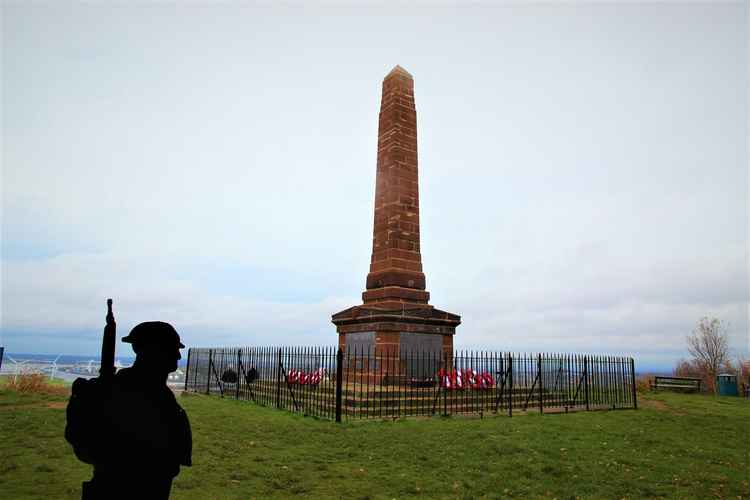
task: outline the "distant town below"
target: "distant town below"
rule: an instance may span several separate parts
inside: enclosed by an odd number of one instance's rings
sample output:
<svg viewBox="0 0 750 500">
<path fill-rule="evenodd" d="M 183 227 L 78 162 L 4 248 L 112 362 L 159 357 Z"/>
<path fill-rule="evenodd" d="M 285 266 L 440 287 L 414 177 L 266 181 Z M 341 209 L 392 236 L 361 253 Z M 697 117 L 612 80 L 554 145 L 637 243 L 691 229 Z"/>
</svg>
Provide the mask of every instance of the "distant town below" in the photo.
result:
<svg viewBox="0 0 750 500">
<path fill-rule="evenodd" d="M 100 355 L 67 355 L 16 353 L 4 352 L 0 375 L 13 376 L 32 373 L 39 373 L 48 376 L 52 379 L 57 379 L 71 382 L 80 377 L 89 378 L 98 376 L 100 361 Z M 186 357 L 178 361 L 178 369 L 169 375 L 168 385 L 180 385 L 184 383 L 185 369 L 187 365 Z M 115 367 L 119 369 L 131 366 L 136 358 L 132 356 L 115 356 Z"/>
</svg>

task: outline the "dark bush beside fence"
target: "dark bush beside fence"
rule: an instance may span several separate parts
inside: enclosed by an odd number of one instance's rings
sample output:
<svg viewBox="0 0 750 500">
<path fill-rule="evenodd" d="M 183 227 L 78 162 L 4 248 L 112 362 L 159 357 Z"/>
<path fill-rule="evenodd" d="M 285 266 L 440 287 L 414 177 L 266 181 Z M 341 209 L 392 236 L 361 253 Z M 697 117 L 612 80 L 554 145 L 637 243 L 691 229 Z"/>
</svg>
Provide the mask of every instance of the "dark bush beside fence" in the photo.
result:
<svg viewBox="0 0 750 500">
<path fill-rule="evenodd" d="M 338 421 L 342 418 L 397 418 L 407 416 L 501 413 L 511 415 L 515 411 L 562 412 L 578 410 L 637 408 L 633 358 L 607 356 L 470 352 L 442 353 L 438 352 L 340 351 L 332 347 L 247 347 L 243 348 L 189 349 L 185 390 L 236 398 Z"/>
</svg>

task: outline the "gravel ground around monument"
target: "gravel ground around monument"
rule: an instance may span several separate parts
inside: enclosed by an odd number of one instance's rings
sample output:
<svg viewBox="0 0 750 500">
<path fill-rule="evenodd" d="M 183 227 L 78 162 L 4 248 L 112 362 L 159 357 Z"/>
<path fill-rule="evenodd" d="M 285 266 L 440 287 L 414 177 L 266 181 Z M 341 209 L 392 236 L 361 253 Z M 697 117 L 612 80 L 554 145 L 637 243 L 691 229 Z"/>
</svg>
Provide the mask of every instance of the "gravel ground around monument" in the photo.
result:
<svg viewBox="0 0 750 500">
<path fill-rule="evenodd" d="M 639 410 L 483 418 L 442 418 L 336 423 L 294 415 L 244 402 L 189 394 L 178 397 L 190 416 L 194 435 L 194 468 L 184 468 L 174 483 L 172 499 L 324 498 L 491 498 L 514 497 L 585 498 L 750 498 L 750 448 L 747 425 L 750 420 L 750 400 L 664 393 L 641 395 Z M 0 387 L 0 427 L 2 434 L 0 461 L 0 490 L 3 498 L 80 498 L 80 482 L 90 476 L 90 467 L 76 461 L 63 436 L 66 397 L 57 390 L 47 394 L 22 394 Z"/>
</svg>

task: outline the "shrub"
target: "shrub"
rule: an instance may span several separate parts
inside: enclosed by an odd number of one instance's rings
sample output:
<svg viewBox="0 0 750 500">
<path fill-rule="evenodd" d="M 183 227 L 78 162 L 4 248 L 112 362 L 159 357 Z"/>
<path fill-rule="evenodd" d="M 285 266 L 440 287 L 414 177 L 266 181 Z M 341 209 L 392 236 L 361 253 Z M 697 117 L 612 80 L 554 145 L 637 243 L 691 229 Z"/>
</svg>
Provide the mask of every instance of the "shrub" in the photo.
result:
<svg viewBox="0 0 750 500">
<path fill-rule="evenodd" d="M 38 373 L 32 373 L 28 374 L 20 374 L 16 376 L 10 376 L 7 381 L 5 388 L 11 390 L 21 393 L 51 394 L 58 395 L 64 395 L 69 393 L 69 388 L 64 386 L 54 385 L 49 384 L 46 376 Z"/>
<path fill-rule="evenodd" d="M 636 390 L 641 393 L 646 392 L 650 389 L 650 383 L 653 377 L 646 375 L 639 375 L 636 380 Z"/>
</svg>

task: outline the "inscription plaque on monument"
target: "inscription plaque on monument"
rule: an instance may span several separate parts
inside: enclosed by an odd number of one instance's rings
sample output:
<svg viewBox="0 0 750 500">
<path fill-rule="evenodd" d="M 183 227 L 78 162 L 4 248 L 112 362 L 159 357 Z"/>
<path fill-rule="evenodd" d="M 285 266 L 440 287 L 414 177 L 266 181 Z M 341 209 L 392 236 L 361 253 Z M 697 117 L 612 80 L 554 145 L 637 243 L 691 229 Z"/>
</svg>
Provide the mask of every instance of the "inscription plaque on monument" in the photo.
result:
<svg viewBox="0 0 750 500">
<path fill-rule="evenodd" d="M 400 352 L 405 354 L 409 361 L 406 366 L 406 375 L 411 378 L 420 378 L 420 379 L 434 375 L 439 368 L 442 358 L 442 338 L 436 335 L 420 333 L 402 332 L 400 335 Z"/>
<path fill-rule="evenodd" d="M 346 336 L 345 341 L 345 345 L 346 351 L 353 353 L 361 353 L 365 355 L 369 355 L 374 352 L 375 344 L 375 331 L 369 332 L 354 332 Z"/>
</svg>

